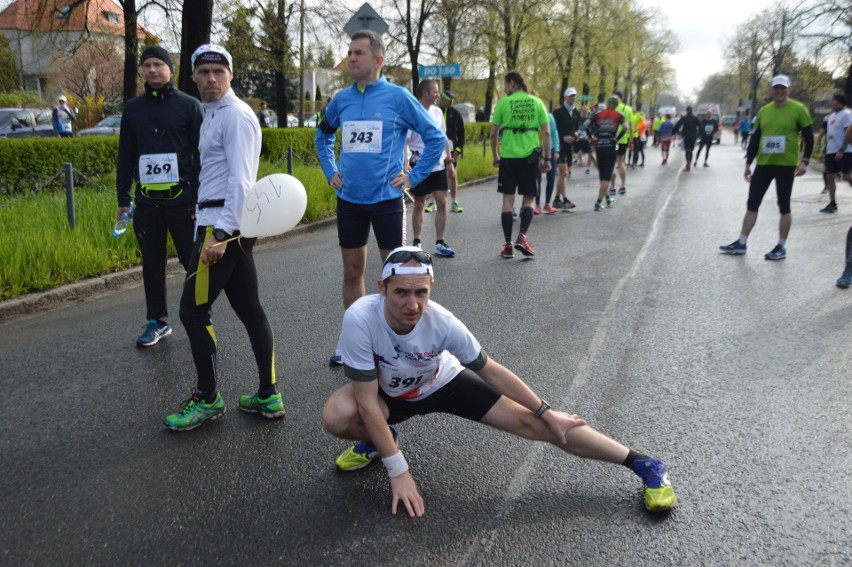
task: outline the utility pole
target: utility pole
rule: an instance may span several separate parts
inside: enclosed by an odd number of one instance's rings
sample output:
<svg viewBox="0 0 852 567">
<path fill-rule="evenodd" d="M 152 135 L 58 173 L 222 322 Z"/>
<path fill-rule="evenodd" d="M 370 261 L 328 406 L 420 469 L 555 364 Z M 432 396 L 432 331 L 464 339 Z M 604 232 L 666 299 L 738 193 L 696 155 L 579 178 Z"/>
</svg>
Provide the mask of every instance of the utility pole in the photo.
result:
<svg viewBox="0 0 852 567">
<path fill-rule="evenodd" d="M 299 96 L 299 110 L 298 123 L 299 127 L 304 127 L 304 101 L 305 97 L 304 88 L 305 59 L 304 54 L 304 35 L 305 7 L 304 0 L 300 0 L 300 43 Z"/>
</svg>

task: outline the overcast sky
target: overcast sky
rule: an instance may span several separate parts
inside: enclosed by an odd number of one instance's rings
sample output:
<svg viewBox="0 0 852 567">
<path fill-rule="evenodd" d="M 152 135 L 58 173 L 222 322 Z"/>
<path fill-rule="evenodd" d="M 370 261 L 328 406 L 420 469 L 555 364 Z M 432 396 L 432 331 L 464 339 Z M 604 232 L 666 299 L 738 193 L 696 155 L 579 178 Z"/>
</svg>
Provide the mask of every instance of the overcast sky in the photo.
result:
<svg viewBox="0 0 852 567">
<path fill-rule="evenodd" d="M 690 96 L 700 87 L 707 76 L 722 71 L 724 67 L 724 43 L 733 38 L 737 25 L 772 4 L 772 0 L 712 0 L 707 2 L 697 3 L 684 0 L 642 0 L 642 6 L 656 7 L 668 17 L 668 27 L 679 40 L 679 51 L 670 56 L 670 63 L 676 72 L 676 82 L 679 89 L 684 95 Z"/>
</svg>

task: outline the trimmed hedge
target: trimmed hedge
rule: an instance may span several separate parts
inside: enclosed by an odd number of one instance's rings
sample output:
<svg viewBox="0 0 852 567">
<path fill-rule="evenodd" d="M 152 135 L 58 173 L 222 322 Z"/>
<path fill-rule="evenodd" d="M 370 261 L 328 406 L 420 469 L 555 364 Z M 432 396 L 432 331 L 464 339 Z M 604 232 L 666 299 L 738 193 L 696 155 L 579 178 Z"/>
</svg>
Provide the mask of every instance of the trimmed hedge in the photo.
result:
<svg viewBox="0 0 852 567">
<path fill-rule="evenodd" d="M 0 140 L 0 194 L 8 194 L 28 192 L 60 172 L 66 162 L 71 162 L 76 170 L 90 178 L 114 173 L 117 159 L 118 136 L 89 136 L 72 138 L 33 138 Z M 293 148 L 294 160 L 309 165 L 319 165 L 314 143 L 315 128 L 285 128 L 281 129 L 263 129 L 261 155 L 272 163 L 285 159 L 288 148 Z M 486 123 L 465 124 L 467 143 L 472 151 L 490 131 L 490 124 Z M 62 186 L 62 180 L 56 180 L 55 184 Z"/>
<path fill-rule="evenodd" d="M 117 158 L 118 136 L 94 137 L 71 138 L 40 138 L 8 139 L 0 140 L 0 193 L 9 194 L 27 192 L 40 185 L 61 171 L 65 163 L 71 162 L 75 169 L 86 176 L 93 177 L 109 174 L 115 170 Z M 62 187 L 64 181 L 60 179 L 54 182 Z"/>
</svg>

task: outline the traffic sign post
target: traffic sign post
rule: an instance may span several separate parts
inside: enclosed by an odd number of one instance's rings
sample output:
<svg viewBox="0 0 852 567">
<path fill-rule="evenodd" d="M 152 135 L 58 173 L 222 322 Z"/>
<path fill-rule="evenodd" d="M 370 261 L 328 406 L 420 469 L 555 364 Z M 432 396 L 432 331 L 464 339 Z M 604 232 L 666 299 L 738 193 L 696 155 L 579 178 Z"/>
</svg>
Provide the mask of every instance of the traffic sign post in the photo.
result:
<svg viewBox="0 0 852 567">
<path fill-rule="evenodd" d="M 364 3 L 355 13 L 343 28 L 344 32 L 351 38 L 357 32 L 364 29 L 374 31 L 380 35 L 387 33 L 389 26 L 368 3 Z"/>
</svg>

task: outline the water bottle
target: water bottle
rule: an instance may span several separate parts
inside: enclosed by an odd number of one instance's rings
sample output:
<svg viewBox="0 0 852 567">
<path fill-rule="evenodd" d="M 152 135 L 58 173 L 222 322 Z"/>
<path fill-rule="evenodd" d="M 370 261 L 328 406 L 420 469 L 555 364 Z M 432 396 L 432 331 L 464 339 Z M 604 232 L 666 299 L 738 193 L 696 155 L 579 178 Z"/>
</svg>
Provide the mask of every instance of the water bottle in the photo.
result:
<svg viewBox="0 0 852 567">
<path fill-rule="evenodd" d="M 130 208 L 130 212 L 123 212 L 119 218 L 116 222 L 114 226 L 113 237 L 116 238 L 120 237 L 127 229 L 132 220 L 133 215 L 135 211 L 135 203 L 131 203 Z"/>
</svg>

